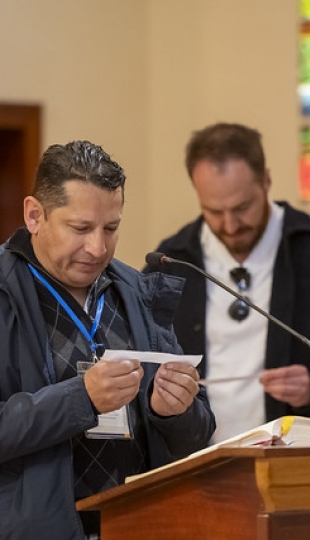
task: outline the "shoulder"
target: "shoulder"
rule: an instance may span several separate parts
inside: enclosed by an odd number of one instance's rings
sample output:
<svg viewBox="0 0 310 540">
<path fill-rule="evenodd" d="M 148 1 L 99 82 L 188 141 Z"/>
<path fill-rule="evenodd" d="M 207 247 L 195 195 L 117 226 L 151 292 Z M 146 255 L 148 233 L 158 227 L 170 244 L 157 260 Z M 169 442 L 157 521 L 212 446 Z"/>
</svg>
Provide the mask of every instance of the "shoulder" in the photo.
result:
<svg viewBox="0 0 310 540">
<path fill-rule="evenodd" d="M 112 279 L 115 286 L 130 311 L 134 306 L 143 311 L 144 315 L 151 314 L 155 322 L 161 326 L 167 326 L 172 324 L 172 320 L 180 300 L 185 281 L 182 277 L 168 275 L 161 272 L 156 272 L 149 274 L 145 274 L 123 263 L 116 259 L 113 259 L 106 270 L 108 276 Z"/>
<path fill-rule="evenodd" d="M 202 254 L 200 240 L 200 233 L 203 222 L 203 217 L 199 216 L 196 220 L 185 225 L 177 232 L 173 235 L 161 241 L 159 245 L 157 246 L 156 251 L 161 252 L 170 257 L 187 261 L 199 265 L 201 264 Z M 150 273 L 154 272 L 155 268 L 162 271 L 164 268 L 154 267 L 149 266 L 151 265 L 147 265 L 143 268 L 143 272 Z M 165 268 L 165 271 L 170 275 L 175 274 L 172 268 Z M 182 271 L 180 275 L 184 275 Z"/>
<path fill-rule="evenodd" d="M 295 208 L 288 203 L 283 201 L 275 203 L 284 208 L 284 223 L 283 225 L 284 233 L 288 234 L 288 235 L 296 233 L 303 233 L 310 234 L 310 218 L 309 214 L 301 210 Z"/>
<path fill-rule="evenodd" d="M 281 205 L 285 211 L 284 216 L 282 238 L 282 243 L 283 255 L 290 257 L 291 264 L 295 264 L 295 271 L 301 272 L 309 276 L 310 254 L 310 217 L 307 213 L 297 209 L 286 203 L 281 203 Z M 278 252 L 281 253 L 281 248 Z"/>
<path fill-rule="evenodd" d="M 1 282 L 6 281 L 8 277 L 9 277 L 16 264 L 18 259 L 15 254 L 13 254 L 7 249 L 6 248 L 7 243 L 3 243 L 5 244 L 0 245 L 0 280 Z"/>
<path fill-rule="evenodd" d="M 131 288 L 137 289 L 146 294 L 150 295 L 154 294 L 155 289 L 168 292 L 169 291 L 173 291 L 177 293 L 181 293 L 184 285 L 184 279 L 177 276 L 171 276 L 158 271 L 150 274 L 146 274 L 122 262 L 117 259 L 113 259 L 110 263 L 107 269 L 107 272 L 113 280 L 115 282 L 122 282 L 127 286 Z"/>
<path fill-rule="evenodd" d="M 160 246 L 164 247 L 167 246 L 183 249 L 184 246 L 188 245 L 188 242 L 193 240 L 194 238 L 198 238 L 200 234 L 201 227 L 203 222 L 203 217 L 199 216 L 196 220 L 186 224 L 180 228 L 177 232 L 170 236 L 162 240 Z"/>
</svg>

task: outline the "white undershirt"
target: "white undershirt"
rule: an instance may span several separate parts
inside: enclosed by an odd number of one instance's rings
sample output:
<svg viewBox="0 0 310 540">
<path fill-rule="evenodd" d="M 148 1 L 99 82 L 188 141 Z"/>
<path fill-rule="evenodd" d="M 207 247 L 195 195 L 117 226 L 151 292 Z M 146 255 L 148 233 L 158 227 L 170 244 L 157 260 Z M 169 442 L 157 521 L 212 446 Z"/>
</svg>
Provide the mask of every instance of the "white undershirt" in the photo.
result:
<svg viewBox="0 0 310 540">
<path fill-rule="evenodd" d="M 232 295 L 209 280 L 207 286 L 207 317 L 206 332 L 207 338 L 208 378 L 245 376 L 258 374 L 256 379 L 215 384 L 208 387 L 208 396 L 216 418 L 217 428 L 211 443 L 216 443 L 246 431 L 266 422 L 263 389 L 258 380 L 259 373 L 264 369 L 265 350 L 268 324 L 268 320 L 252 309 L 246 319 L 240 322 L 233 320 L 228 313 L 228 308 L 235 299 Z M 284 209 L 272 202 L 270 217 L 263 236 L 242 265 L 247 269 L 251 277 L 250 288 L 244 293 L 255 304 L 269 312 L 274 262 L 281 238 L 283 221 Z M 230 271 L 240 265 L 211 231 L 205 222 L 201 232 L 201 243 L 204 255 L 205 270 L 237 292 L 238 288 L 230 277 Z"/>
</svg>

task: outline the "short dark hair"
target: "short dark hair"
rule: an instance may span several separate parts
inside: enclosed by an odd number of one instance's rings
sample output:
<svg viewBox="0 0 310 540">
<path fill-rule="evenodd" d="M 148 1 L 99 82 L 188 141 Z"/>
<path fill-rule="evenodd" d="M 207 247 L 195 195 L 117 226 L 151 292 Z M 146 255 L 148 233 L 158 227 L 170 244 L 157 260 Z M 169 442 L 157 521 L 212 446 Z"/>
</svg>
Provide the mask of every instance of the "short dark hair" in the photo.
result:
<svg viewBox="0 0 310 540">
<path fill-rule="evenodd" d="M 204 161 L 210 161 L 219 165 L 225 164 L 229 159 L 244 160 L 257 176 L 261 178 L 265 172 L 265 157 L 261 141 L 261 134 L 256 130 L 240 124 L 218 123 L 194 132 L 186 147 L 186 155 L 185 162 L 188 173 L 191 178 L 194 169 L 198 162 Z"/>
<path fill-rule="evenodd" d="M 124 195 L 124 185 L 126 177 L 122 168 L 99 146 L 93 144 L 86 140 L 77 140 L 64 145 L 56 144 L 49 146 L 42 156 L 37 169 L 32 195 L 40 201 L 46 213 L 54 208 L 67 205 L 67 200 L 64 183 L 70 180 L 78 180 L 91 183 L 105 190 L 114 191 L 120 186 Z"/>
</svg>

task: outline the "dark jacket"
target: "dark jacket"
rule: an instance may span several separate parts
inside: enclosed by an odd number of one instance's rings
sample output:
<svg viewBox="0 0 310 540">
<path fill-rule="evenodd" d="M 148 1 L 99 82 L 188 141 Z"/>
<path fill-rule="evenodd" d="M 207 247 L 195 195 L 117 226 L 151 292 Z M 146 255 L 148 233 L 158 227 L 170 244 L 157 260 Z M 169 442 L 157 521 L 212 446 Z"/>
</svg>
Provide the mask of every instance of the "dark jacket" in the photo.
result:
<svg viewBox="0 0 310 540">
<path fill-rule="evenodd" d="M 0 540 L 75 540 L 85 538 L 75 508 L 70 437 L 96 425 L 97 420 L 82 379 L 75 377 L 56 384 L 54 369 L 44 321 L 41 314 L 33 279 L 24 260 L 6 250 L 0 255 L 0 335 L 1 351 L 0 376 Z M 171 317 L 181 294 L 182 284 L 180 279 L 171 279 L 161 275 L 145 276 L 115 260 L 107 269 L 124 301 L 136 349 L 179 353 L 180 349 L 172 332 Z M 157 366 L 153 364 L 145 364 L 145 373 L 139 395 L 148 439 L 151 467 L 156 467 L 205 447 L 214 430 L 214 420 L 205 394 L 202 390 L 184 414 L 163 419 L 153 415 L 149 408 L 148 389 Z"/>
<path fill-rule="evenodd" d="M 310 216 L 293 208 L 285 202 L 279 203 L 285 209 L 282 238 L 279 247 L 274 267 L 270 313 L 300 333 L 310 339 Z M 164 263 L 161 268 L 163 272 L 184 277 L 186 281 L 181 300 L 174 319 L 174 326 L 180 344 L 186 354 L 203 354 L 206 350 L 205 322 L 207 280 L 192 269 L 181 265 Z M 273 323 L 269 323 L 266 347 L 265 365 L 267 369 L 296 363 L 305 364 L 310 371 L 310 348 L 306 345 Z M 161 242 L 156 251 L 162 252 L 167 256 L 187 261 L 203 269 L 203 256 L 200 241 L 200 232 L 204 217 L 200 216 L 197 220 L 187 225 L 174 235 Z M 310 416 L 310 406 L 293 409 L 286 403 L 278 401 L 266 394 L 266 413 L 268 421 L 280 416 L 293 413 Z M 204 374 L 207 361 L 206 356 L 201 365 L 202 376 Z M 146 267 L 145 272 L 154 271 L 154 268 Z"/>
</svg>

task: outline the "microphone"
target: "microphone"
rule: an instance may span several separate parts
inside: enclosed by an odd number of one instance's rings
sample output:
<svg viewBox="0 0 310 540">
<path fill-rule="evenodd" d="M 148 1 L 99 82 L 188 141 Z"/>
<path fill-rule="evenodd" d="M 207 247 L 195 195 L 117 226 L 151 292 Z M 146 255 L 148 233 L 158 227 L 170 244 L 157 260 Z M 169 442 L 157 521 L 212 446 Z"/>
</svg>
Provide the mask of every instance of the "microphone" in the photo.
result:
<svg viewBox="0 0 310 540">
<path fill-rule="evenodd" d="M 186 261 L 172 258 L 167 256 L 163 253 L 157 252 L 151 252 L 146 255 L 145 260 L 148 265 L 153 266 L 158 266 L 167 263 L 174 263 L 183 265 L 189 267 L 198 272 L 205 277 L 243 302 L 269 320 L 288 332 L 295 337 L 310 347 L 310 340 L 303 335 L 299 333 L 292 328 L 281 321 L 258 306 L 252 303 L 249 298 L 238 293 L 225 284 L 195 265 Z"/>
</svg>

